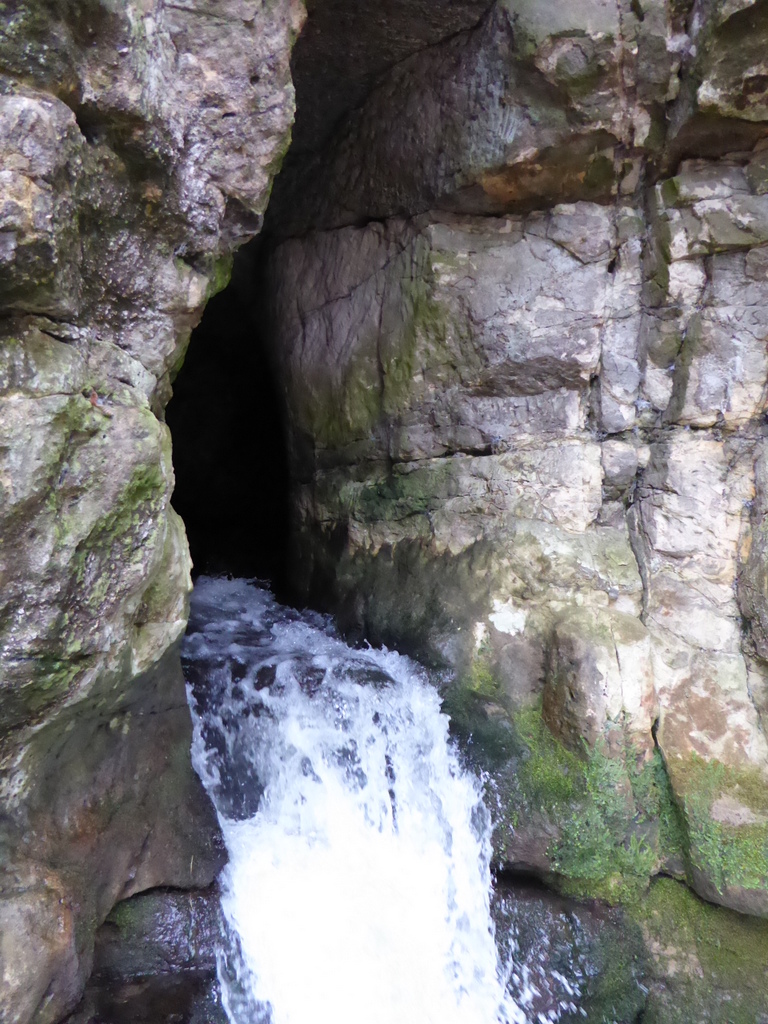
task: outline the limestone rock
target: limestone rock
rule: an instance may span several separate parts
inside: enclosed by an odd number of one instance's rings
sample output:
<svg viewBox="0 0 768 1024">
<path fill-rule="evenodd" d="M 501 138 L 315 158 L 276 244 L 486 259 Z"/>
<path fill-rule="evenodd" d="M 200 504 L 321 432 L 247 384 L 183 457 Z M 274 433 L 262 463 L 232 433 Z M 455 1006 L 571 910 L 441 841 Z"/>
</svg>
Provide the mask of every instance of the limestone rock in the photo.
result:
<svg viewBox="0 0 768 1024">
<path fill-rule="evenodd" d="M 76 1003 L 91 969 L 94 932 L 116 901 L 157 885 L 207 886 L 223 864 L 224 855 L 213 811 L 189 762 L 191 727 L 177 651 L 171 651 L 161 662 L 127 687 L 119 676 L 103 681 L 88 700 L 81 700 L 50 720 L 23 746 L 4 782 L 3 871 L 0 875 L 0 912 L 3 924 L 0 963 L 4 983 L 0 1003 L 4 1020 L 56 1021 Z"/>
<path fill-rule="evenodd" d="M 501 886 L 493 906 L 498 939 L 514 956 L 513 984 L 523 997 L 526 983 L 535 985 L 529 1010 L 568 1013 L 570 1003 L 582 1019 L 592 1023 L 607 1019 L 628 1024 L 639 1015 L 654 1024 L 726 1024 L 730 1021 L 761 1022 L 768 1016 L 768 999 L 765 988 L 768 924 L 702 902 L 677 882 L 666 877 L 655 882 L 645 900 L 625 914 L 566 900 L 521 885 Z"/>
<path fill-rule="evenodd" d="M 260 14 L 238 3 L 189 6 L 131 5 L 94 19 L 87 44 L 79 38 L 77 17 L 70 25 L 54 5 L 21 6 L 0 46 L 0 70 L 7 85 L 0 100 L 0 133 L 7 200 L 3 208 L 4 310 L 8 313 L 0 346 L 3 372 L 4 536 L 17 538 L 7 549 L 3 589 L 7 727 L 55 700 L 85 692 L 99 673 L 123 661 L 135 675 L 167 649 L 183 630 L 188 575 L 178 521 L 167 510 L 173 484 L 168 433 L 156 416 L 169 396 L 169 374 L 176 368 L 209 292 L 219 286 L 231 247 L 257 230 L 293 112 L 288 57 L 293 37 L 301 24 L 301 9 L 287 2 Z M 172 558 L 175 596 L 152 603 L 155 583 Z M 52 679 L 36 689 L 30 674 L 41 659 L 49 659 Z M 62 71 L 64 100 L 49 93 Z M 60 69 L 43 59 L 54 47 L 59 51 Z"/>
<path fill-rule="evenodd" d="M 673 17 L 668 4 L 660 0 L 638 7 L 599 0 L 543 6 L 537 2 L 498 0 L 476 27 L 456 34 L 399 62 L 383 77 L 364 102 L 341 121 L 333 137 L 279 183 L 272 215 L 281 232 L 300 234 L 312 227 L 330 228 L 357 222 L 362 217 L 380 218 L 419 213 L 433 207 L 488 214 L 613 195 L 625 170 L 616 147 L 647 144 L 659 108 L 676 78 L 679 59 L 666 45 Z"/>
<path fill-rule="evenodd" d="M 768 512 L 768 454 L 764 440 L 755 446 L 755 494 L 750 510 L 751 535 L 743 556 L 738 581 L 739 607 L 749 623 L 751 641 L 755 652 L 762 661 L 768 661 L 768 550 L 766 550 L 768 522 L 765 517 Z M 768 705 L 762 704 L 763 714 L 768 713 Z"/>
<path fill-rule="evenodd" d="M 378 80 L 394 66 L 422 50 L 433 47 L 450 37 L 473 28 L 489 9 L 488 0 L 390 0 L 384 12 L 378 0 L 357 0 L 353 5 L 344 0 L 315 0 L 308 8 L 306 25 L 297 41 L 292 58 L 292 72 L 300 115 L 293 129 L 291 149 L 288 159 L 290 164 L 323 146 L 340 120 L 364 102 Z M 275 188 L 280 189 L 279 178 Z"/>
<path fill-rule="evenodd" d="M 750 505 L 754 495 L 753 446 L 747 441 L 720 442 L 678 431 L 665 443 L 656 445 L 641 484 L 639 505 L 643 532 L 647 540 L 644 562 L 648 593 L 646 621 L 654 638 L 654 672 L 661 709 L 658 737 L 676 797 L 686 816 L 694 885 L 702 895 L 743 911 L 765 913 L 765 884 L 768 868 L 760 794 L 768 777 L 768 748 L 749 686 L 747 664 L 741 645 L 741 616 L 735 588 Z M 731 809 L 720 822 L 714 807 L 722 799 Z M 744 779 L 754 780 L 746 793 Z"/>
<path fill-rule="evenodd" d="M 743 644 L 736 582 L 742 572 L 742 602 L 761 644 L 760 505 L 753 507 L 766 374 L 761 307 L 762 195 L 758 152 L 749 159 L 683 164 L 676 178 L 654 187 L 647 245 L 642 249 L 644 214 L 634 205 L 560 204 L 546 213 L 486 218 L 438 213 L 307 235 L 278 245 L 272 259 L 276 359 L 285 383 L 296 481 L 297 582 L 306 594 L 338 611 L 346 627 L 454 668 L 461 694 L 449 698 L 461 734 L 483 736 L 496 752 L 513 750 L 517 718 L 544 696 L 544 717 L 567 751 L 587 747 L 578 814 L 566 798 L 508 833 L 498 847 L 501 860 L 548 875 L 584 869 L 566 843 L 567 828 L 604 828 L 604 860 L 590 854 L 588 870 L 605 885 L 616 864 L 645 882 L 658 865 L 687 878 L 705 897 L 757 915 L 767 912 L 762 804 L 744 793 L 743 772 L 757 787 L 768 771 L 768 753 L 760 720 L 768 703 L 768 678 L 758 651 Z M 608 751 L 622 806 L 601 809 L 589 772 L 600 773 L 599 750 Z M 633 774 L 662 757 L 672 788 L 645 802 Z M 531 811 L 530 794 L 514 796 L 513 770 L 498 768 L 509 806 Z M 639 854 L 630 864 L 619 851 L 622 843 Z"/>
<path fill-rule="evenodd" d="M 601 454 L 603 474 L 603 483 L 604 499 L 611 500 L 616 500 L 629 497 L 628 493 L 635 482 L 641 458 L 646 460 L 651 456 L 648 450 L 638 451 L 638 446 L 623 440 L 606 440 L 601 447 Z"/>
<path fill-rule="evenodd" d="M 42 877 L 32 868 L 19 873 L 3 871 L 0 894 L 0 959 L 4 989 L 1 1003 L 4 1019 L 14 1023 L 29 1020 L 36 1016 L 44 1020 L 56 1020 L 67 1007 L 76 1004 L 87 970 L 79 962 L 76 933 L 76 910 L 65 887 L 55 873 L 49 872 Z M 48 994 L 52 989 L 58 992 L 52 1006 Z"/>
<path fill-rule="evenodd" d="M 586 426 L 588 386 L 603 361 L 602 404 L 606 429 L 619 430 L 632 425 L 638 383 L 637 359 L 640 289 L 639 242 L 629 233 L 639 222 L 631 207 L 614 213 L 594 204 L 577 203 L 525 218 L 481 218 L 431 217 L 313 235 L 279 246 L 273 262 L 275 349 L 297 426 L 336 450 L 349 444 L 353 457 L 381 457 L 385 451 L 396 460 L 412 460 L 451 451 L 503 446 L 524 433 L 558 437 Z M 382 418 L 396 420 L 390 437 L 382 435 Z"/>
<path fill-rule="evenodd" d="M 768 28 L 764 6 L 754 0 L 736 0 L 724 3 L 706 2 L 695 5 L 687 25 L 687 38 L 681 40 L 682 70 L 679 95 L 669 114 L 673 151 L 678 152 L 697 147 L 706 147 L 711 155 L 720 155 L 730 149 L 749 148 L 765 134 L 766 106 L 766 64 L 762 43 Z"/>
<path fill-rule="evenodd" d="M 628 1024 L 644 1008 L 647 955 L 639 927 L 616 911 L 607 911 L 566 900 L 524 884 L 506 884 L 502 881 L 493 896 L 492 909 L 502 961 L 512 964 L 510 987 L 514 997 L 533 1019 L 555 1014 L 591 1022 L 607 1019 Z"/>
<path fill-rule="evenodd" d="M 677 176 L 656 187 L 654 195 L 656 254 L 646 292 L 653 305 L 645 326 L 645 348 L 647 352 L 646 390 L 651 405 L 664 412 L 665 420 L 693 426 L 744 425 L 764 412 L 767 366 L 764 342 L 766 327 L 764 310 L 768 285 L 763 246 L 768 233 L 768 199 L 751 184 L 747 166 L 700 163 L 684 164 Z"/>
<path fill-rule="evenodd" d="M 78 313 L 81 289 L 79 244 L 73 221 L 76 205 L 69 186 L 68 166 L 78 160 L 82 139 L 70 110 L 53 96 L 5 95 L 0 109 L 0 128 L 4 157 L 2 170 L 3 202 L 0 224 L 2 243 L 3 284 L 0 290 L 0 300 L 5 306 L 21 302 L 26 310 L 64 317 Z"/>
<path fill-rule="evenodd" d="M 166 1024 L 182 1019 L 193 1024 L 226 1024 L 228 1018 L 222 1006 L 221 992 L 217 976 L 217 951 L 223 946 L 218 887 L 185 891 L 173 889 L 152 890 L 119 902 L 96 933 L 93 971 L 83 999 L 66 1024 L 118 1024 L 122 1021 L 151 1021 Z"/>
<path fill-rule="evenodd" d="M 616 613 L 575 609 L 556 622 L 550 650 L 550 661 L 544 692 L 543 715 L 550 729 L 570 749 L 581 752 L 583 743 L 592 748 L 602 741 L 613 756 L 622 756 L 625 747 L 631 747 L 641 756 L 650 757 L 653 751 L 651 729 L 656 717 L 655 697 L 650 634 L 636 618 Z"/>
<path fill-rule="evenodd" d="M 222 1004 L 220 988 L 216 977 L 209 972 L 188 972 L 171 975 L 166 974 L 132 979 L 125 981 L 100 982 L 96 979 L 88 985 L 83 999 L 73 1014 L 66 1019 L 66 1024 L 119 1024 L 150 1021 L 154 1024 L 175 1024 L 180 1020 L 193 1024 L 227 1024 L 228 1018 Z"/>
<path fill-rule="evenodd" d="M 208 296 L 226 282 L 232 250 L 259 230 L 273 177 L 286 150 L 293 113 L 289 50 L 303 20 L 302 4 L 289 0 L 263 5 L 231 0 L 67 4 L 24 1 L 5 5 L 0 32 L 0 531 L 0 762 L 3 946 L 0 1016 L 16 1024 L 55 1021 L 74 1006 L 90 968 L 93 933 L 116 901 L 149 886 L 207 884 L 221 863 L 215 819 L 189 763 L 190 723 L 174 648 L 186 625 L 191 562 L 182 524 L 169 505 L 173 482 L 169 433 L 162 416 L 171 383 Z"/>
<path fill-rule="evenodd" d="M 295 585 L 302 596 L 337 612 L 345 628 L 415 653 L 455 675 L 445 700 L 471 755 L 488 754 L 500 807 L 496 860 L 614 902 L 640 893 L 659 869 L 685 879 L 705 898 L 754 915 L 768 916 L 768 656 L 764 533 L 768 205 L 767 6 L 759 0 L 587 0 L 407 3 L 316 1 L 296 69 L 308 112 L 270 208 L 272 348 L 286 403 L 294 481 Z M 232 249 L 259 230 L 294 112 L 288 56 L 304 15 L 297 0 L 90 1 L 78 10 L 46 0 L 11 4 L 0 35 L 0 646 L 0 762 L 4 1000 L 1 1011 L 17 1024 L 52 1021 L 72 1008 L 90 966 L 92 933 L 117 901 L 150 886 L 207 884 L 218 863 L 214 827 L 187 762 L 188 722 L 171 651 L 185 624 L 190 570 L 182 526 L 168 504 L 174 480 L 162 410 L 205 299 L 226 282 Z"/>
<path fill-rule="evenodd" d="M 457 637 L 451 621 L 466 622 L 469 607 L 491 628 L 492 603 L 539 594 L 550 608 L 578 593 L 602 606 L 615 601 L 617 609 L 637 614 L 640 583 L 626 528 L 597 523 L 603 499 L 600 448 L 587 434 L 591 384 L 602 362 L 606 365 L 605 416 L 632 422 L 635 397 L 621 391 L 622 372 L 612 373 L 638 339 L 640 277 L 634 242 L 625 234 L 633 213 L 580 203 L 523 218 L 485 219 L 440 216 L 316 234 L 280 245 L 273 259 L 275 354 L 288 393 L 296 477 L 303 482 L 296 507 L 305 539 L 302 559 L 305 587 L 325 587 L 323 565 L 329 566 L 338 598 L 369 635 L 400 640 L 411 631 L 404 618 L 419 619 L 422 600 L 440 577 L 444 604 L 466 609 L 457 618 L 443 613 L 431 639 L 433 655 L 446 643 L 468 647 L 473 634 Z M 387 575 L 410 574 L 413 607 L 397 611 L 389 601 Z M 340 571 L 329 565 L 342 535 L 344 546 Z M 626 261 L 620 272 L 608 266 L 619 252 Z"/>
<path fill-rule="evenodd" d="M 647 996 L 644 1018 L 656 1024 L 722 1024 L 736 1020 L 761 1022 L 768 1019 L 768 1002 L 765 985 L 768 926 L 765 922 L 747 918 L 699 900 L 683 886 L 671 879 L 661 878 L 654 883 L 647 899 L 634 916 L 643 934 L 647 968 L 643 981 Z"/>
</svg>

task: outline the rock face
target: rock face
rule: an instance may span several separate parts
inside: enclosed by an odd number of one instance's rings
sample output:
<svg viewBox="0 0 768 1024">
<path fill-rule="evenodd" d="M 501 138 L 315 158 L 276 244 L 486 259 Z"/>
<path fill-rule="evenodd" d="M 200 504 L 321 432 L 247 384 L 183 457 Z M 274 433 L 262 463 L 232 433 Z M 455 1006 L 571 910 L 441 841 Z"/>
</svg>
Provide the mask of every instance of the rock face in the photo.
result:
<svg viewBox="0 0 768 1024">
<path fill-rule="evenodd" d="M 768 469 L 765 420 L 768 379 L 768 4 L 762 0 L 496 0 L 390 1 L 314 0 L 294 60 L 300 103 L 295 148 L 276 184 L 268 215 L 272 353 L 286 401 L 293 478 L 294 586 L 302 597 L 336 611 L 346 628 L 411 651 L 454 674 L 445 702 L 469 755 L 491 771 L 499 865 L 533 871 L 568 892 L 626 901 L 663 869 L 715 904 L 768 917 Z M 150 887 L 208 885 L 221 862 L 213 817 L 188 763 L 189 723 L 175 646 L 186 624 L 190 566 L 183 525 L 169 505 L 174 476 L 163 410 L 204 302 L 227 282 L 233 250 L 260 230 L 273 179 L 287 150 L 294 104 L 289 57 L 305 13 L 298 0 L 5 1 L 0 29 L 0 861 L 0 1017 L 16 1024 L 55 1022 L 76 1005 L 91 967 L 94 932 L 116 903 Z"/>
<path fill-rule="evenodd" d="M 274 358 L 284 387 L 291 428 L 296 544 L 294 579 L 303 595 L 336 611 L 346 626 L 374 640 L 398 644 L 458 675 L 446 698 L 458 730 L 494 769 L 499 812 L 498 861 L 536 871 L 569 890 L 620 899 L 661 868 L 686 880 L 705 898 L 750 914 L 768 916 L 768 787 L 765 536 L 766 302 L 768 79 L 763 55 L 768 9 L 764 4 L 498 2 L 471 27 L 402 60 L 279 180 L 269 222 L 279 238 L 270 263 Z"/>
<path fill-rule="evenodd" d="M 642 1020 L 646 1003 L 648 959 L 640 929 L 619 911 L 568 901 L 531 886 L 507 886 L 501 883 L 494 895 L 492 910 L 502 961 L 510 967 L 509 987 L 517 1002 L 525 1011 L 529 1020 L 584 1021 L 588 1024 L 609 1020 L 621 1024 Z"/>
<path fill-rule="evenodd" d="M 638 914 L 636 923 L 642 933 L 646 956 L 646 972 L 643 980 L 646 1002 L 643 1021 L 652 1024 L 724 1024 L 731 1022 L 763 1024 L 768 1018 L 768 1000 L 765 987 L 768 926 L 765 921 L 745 918 L 731 911 L 697 900 L 688 890 L 671 879 L 660 879 L 653 883 L 648 897 Z"/>
<path fill-rule="evenodd" d="M 169 433 L 162 416 L 173 375 L 208 296 L 226 282 L 232 249 L 258 230 L 273 178 L 288 143 L 294 103 L 288 56 L 304 15 L 300 3 L 284 0 L 264 6 L 239 0 L 63 4 L 25 0 L 3 4 L 0 31 L 0 568 L 0 789 L 3 811 L 0 821 L 0 1018 L 14 1023 L 57 1020 L 75 1004 L 90 969 L 93 932 L 117 900 L 154 885 L 207 885 L 222 862 L 214 817 L 189 764 L 190 723 L 175 645 L 186 625 L 190 565 L 183 525 L 169 505 L 173 482 Z"/>
<path fill-rule="evenodd" d="M 684 12 L 670 10 L 663 0 L 652 0 L 636 12 L 630 4 L 593 0 L 575 5 L 564 0 L 544 6 L 536 0 L 510 0 L 493 4 L 480 22 L 400 61 L 338 129 L 316 157 L 295 168 L 278 187 L 276 211 L 281 228 L 291 231 L 423 211 L 435 206 L 467 212 L 501 212 L 513 205 L 534 205 L 568 199 L 607 197 L 615 180 L 614 160 L 627 146 L 641 150 L 653 143 L 666 99 L 677 90 L 682 43 L 666 44 L 682 25 Z"/>
<path fill-rule="evenodd" d="M 66 1024 L 132 1024 L 145 1021 L 160 1024 L 184 1021 L 190 1024 L 226 1024 L 228 1018 L 222 1006 L 220 987 L 216 975 L 216 957 L 222 943 L 222 927 L 217 886 L 194 892 L 166 889 L 143 893 L 118 903 L 96 934 L 93 972 L 83 999 Z"/>
</svg>

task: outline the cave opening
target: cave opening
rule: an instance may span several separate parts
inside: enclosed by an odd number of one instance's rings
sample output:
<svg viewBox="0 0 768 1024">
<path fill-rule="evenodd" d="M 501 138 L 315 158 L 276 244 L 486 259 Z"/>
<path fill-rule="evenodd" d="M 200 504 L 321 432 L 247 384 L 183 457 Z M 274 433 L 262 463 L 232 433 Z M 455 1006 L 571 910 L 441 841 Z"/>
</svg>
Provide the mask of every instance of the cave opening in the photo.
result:
<svg viewBox="0 0 768 1024">
<path fill-rule="evenodd" d="M 275 180 L 260 235 L 236 252 L 230 284 L 210 300 L 194 333 L 165 415 L 172 434 L 176 483 L 172 504 L 185 523 L 196 575 L 226 575 L 267 579 L 278 599 L 324 606 L 325 579 L 306 590 L 289 560 L 291 509 L 287 431 L 280 383 L 270 359 L 267 266 L 270 256 L 284 240 L 338 224 L 333 218 L 327 225 L 318 211 L 328 190 L 332 197 L 337 184 L 325 182 L 315 173 L 333 147 L 351 112 L 360 107 L 387 72 L 413 54 L 479 24 L 488 7 L 488 0 L 389 0 L 383 13 L 379 0 L 326 0 L 311 4 L 290 60 L 296 106 L 290 145 Z M 413 212 L 407 204 L 395 211 L 406 216 Z M 351 219 L 365 223 L 367 213 Z"/>
<path fill-rule="evenodd" d="M 173 441 L 173 457 L 176 481 L 172 504 L 185 523 L 196 576 L 202 574 L 254 577 L 269 581 L 277 595 L 285 592 L 287 551 L 289 536 L 289 472 L 283 412 L 277 384 L 266 348 L 266 317 L 260 289 L 261 242 L 259 238 L 237 251 L 229 284 L 209 301 L 198 326 L 193 332 L 186 358 L 173 386 L 174 395 L 165 412 Z"/>
</svg>

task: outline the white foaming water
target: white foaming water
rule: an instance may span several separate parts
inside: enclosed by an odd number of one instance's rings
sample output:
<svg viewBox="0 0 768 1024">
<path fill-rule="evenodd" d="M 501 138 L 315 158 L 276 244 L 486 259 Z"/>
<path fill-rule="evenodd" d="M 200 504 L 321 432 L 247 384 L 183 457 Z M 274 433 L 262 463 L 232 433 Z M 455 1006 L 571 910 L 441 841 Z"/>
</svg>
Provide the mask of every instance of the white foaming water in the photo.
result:
<svg viewBox="0 0 768 1024">
<path fill-rule="evenodd" d="M 280 608 L 269 594 L 244 581 L 198 580 L 183 654 L 195 721 L 194 763 L 217 807 L 230 859 L 223 876 L 223 910 L 235 947 L 220 959 L 220 973 L 226 1009 L 233 1024 L 267 1021 L 277 1024 L 521 1024 L 527 1019 L 508 994 L 500 973 L 489 908 L 490 825 L 477 780 L 461 768 L 448 740 L 448 721 L 422 671 L 408 659 L 388 651 L 352 650 L 336 637 L 325 619 Z"/>
</svg>

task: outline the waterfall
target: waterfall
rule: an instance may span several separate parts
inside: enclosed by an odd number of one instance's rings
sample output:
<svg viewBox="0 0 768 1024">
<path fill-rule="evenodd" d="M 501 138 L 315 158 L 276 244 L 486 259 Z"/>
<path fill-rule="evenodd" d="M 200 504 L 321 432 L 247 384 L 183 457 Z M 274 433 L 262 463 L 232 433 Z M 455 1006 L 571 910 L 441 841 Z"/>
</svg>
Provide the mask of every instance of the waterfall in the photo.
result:
<svg viewBox="0 0 768 1024">
<path fill-rule="evenodd" d="M 490 824 L 478 780 L 461 766 L 448 737 L 448 721 L 423 670 L 407 658 L 386 650 L 352 649 L 341 641 L 326 618 L 281 607 L 266 591 L 246 581 L 203 578 L 197 581 L 183 654 L 195 727 L 193 759 L 218 812 L 230 859 L 222 879 L 222 908 L 230 941 L 218 964 L 225 1006 L 232 1024 L 497 1024 L 521 1024 L 527 1019 L 509 994 L 498 959 L 490 913 Z"/>
</svg>

